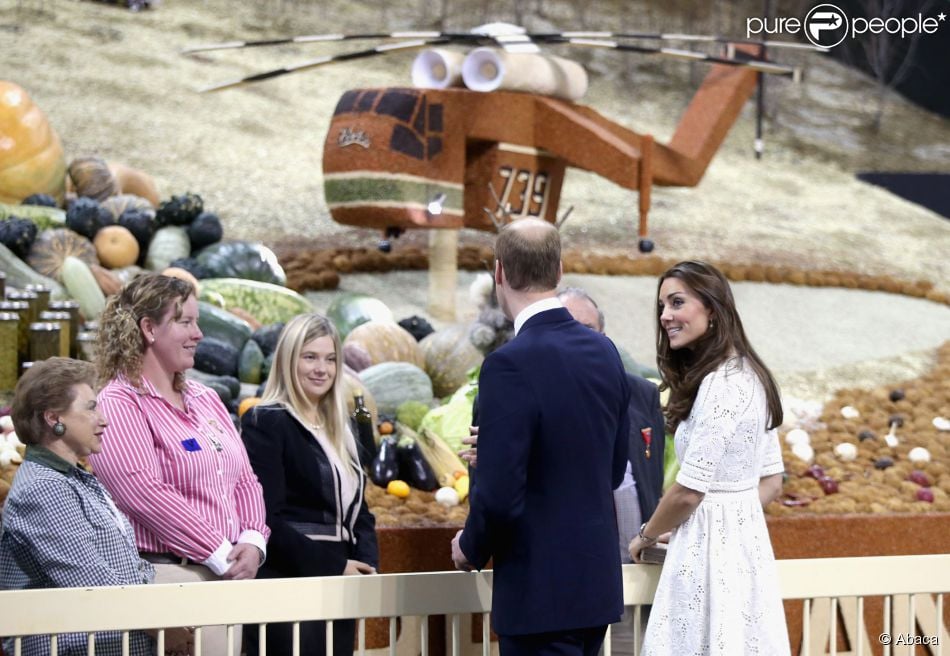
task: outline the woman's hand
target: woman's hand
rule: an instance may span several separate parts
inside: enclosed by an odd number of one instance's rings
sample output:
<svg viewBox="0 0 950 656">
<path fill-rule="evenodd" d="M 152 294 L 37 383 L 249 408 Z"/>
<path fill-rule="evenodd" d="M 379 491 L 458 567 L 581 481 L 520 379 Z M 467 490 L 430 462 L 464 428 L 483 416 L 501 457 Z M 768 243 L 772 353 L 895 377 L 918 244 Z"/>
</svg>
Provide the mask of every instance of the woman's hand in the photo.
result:
<svg viewBox="0 0 950 656">
<path fill-rule="evenodd" d="M 346 566 L 343 572 L 343 575 L 352 575 L 375 574 L 377 569 L 363 562 L 356 560 L 347 560 Z"/>
<path fill-rule="evenodd" d="M 222 579 L 235 580 L 254 579 L 261 562 L 261 552 L 255 545 L 248 543 L 239 543 L 233 547 L 226 559 L 231 563 L 229 569 L 222 575 Z"/>
<path fill-rule="evenodd" d="M 630 543 L 629 550 L 630 555 L 633 562 L 639 564 L 641 561 L 640 557 L 642 551 L 645 547 L 650 546 L 655 543 L 646 542 L 637 535 Z"/>
</svg>

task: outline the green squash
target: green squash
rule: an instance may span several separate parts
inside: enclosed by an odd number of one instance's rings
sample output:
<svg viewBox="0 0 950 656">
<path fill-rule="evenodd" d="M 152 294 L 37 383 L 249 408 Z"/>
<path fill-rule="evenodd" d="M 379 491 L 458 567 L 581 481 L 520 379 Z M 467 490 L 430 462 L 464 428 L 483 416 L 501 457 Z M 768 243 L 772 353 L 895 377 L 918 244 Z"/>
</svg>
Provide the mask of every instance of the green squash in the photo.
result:
<svg viewBox="0 0 950 656">
<path fill-rule="evenodd" d="M 370 321 L 384 321 L 394 323 L 394 317 L 392 311 L 381 300 L 363 294 L 353 293 L 346 293 L 334 298 L 327 310 L 326 315 L 333 322 L 343 339 L 357 326 Z"/>
<path fill-rule="evenodd" d="M 359 378 L 375 400 L 380 413 L 394 415 L 398 407 L 408 401 L 418 401 L 430 406 L 433 401 L 433 393 L 431 381 L 424 371 L 415 365 L 403 362 L 386 362 L 366 368 L 359 373 Z"/>
<path fill-rule="evenodd" d="M 286 276 L 273 251 L 259 243 L 240 241 L 230 241 L 213 244 L 201 250 L 196 257 L 198 263 L 204 266 L 213 278 L 239 278 L 286 286 Z"/>
<path fill-rule="evenodd" d="M 469 340 L 469 325 L 457 324 L 435 332 L 427 336 L 419 343 L 424 355 L 425 370 L 432 380 L 435 395 L 440 398 L 451 395 L 459 388 L 468 382 L 467 372 L 482 362 L 484 358 L 483 353 Z"/>
</svg>

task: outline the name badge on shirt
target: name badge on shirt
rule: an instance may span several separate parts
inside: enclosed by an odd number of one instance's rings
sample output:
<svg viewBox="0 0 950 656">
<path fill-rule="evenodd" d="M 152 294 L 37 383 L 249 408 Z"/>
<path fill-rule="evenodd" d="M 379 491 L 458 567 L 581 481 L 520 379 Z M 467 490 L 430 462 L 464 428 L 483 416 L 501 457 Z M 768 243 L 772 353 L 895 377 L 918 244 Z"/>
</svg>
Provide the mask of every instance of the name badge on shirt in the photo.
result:
<svg viewBox="0 0 950 656">
<path fill-rule="evenodd" d="M 181 443 L 183 447 L 186 451 L 193 452 L 201 451 L 201 446 L 195 438 L 187 438 L 189 439 L 182 440 Z"/>
</svg>

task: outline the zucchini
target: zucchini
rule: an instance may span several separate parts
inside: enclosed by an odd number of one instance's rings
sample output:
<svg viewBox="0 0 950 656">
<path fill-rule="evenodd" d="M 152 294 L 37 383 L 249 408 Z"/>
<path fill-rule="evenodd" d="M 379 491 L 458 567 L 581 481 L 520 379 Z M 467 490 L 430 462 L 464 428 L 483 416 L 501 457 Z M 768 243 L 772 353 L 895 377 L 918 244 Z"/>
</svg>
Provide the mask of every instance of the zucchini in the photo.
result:
<svg viewBox="0 0 950 656">
<path fill-rule="evenodd" d="M 51 289 L 51 298 L 58 300 L 67 299 L 69 296 L 63 286 L 58 282 L 39 273 L 18 257 L 4 245 L 0 243 L 0 270 L 6 274 L 6 284 L 15 288 L 22 289 L 31 284 L 45 285 Z"/>
<path fill-rule="evenodd" d="M 79 303 L 81 312 L 87 321 L 97 319 L 105 307 L 106 302 L 105 297 L 99 286 L 97 281 L 88 264 L 79 258 L 72 256 L 67 256 L 64 261 L 61 270 L 61 276 L 67 291 Z"/>
<path fill-rule="evenodd" d="M 211 301 L 213 294 L 218 294 L 224 299 L 226 308 L 238 307 L 248 312 L 263 324 L 284 322 L 299 314 L 314 312 L 314 308 L 308 300 L 296 292 L 281 286 L 263 282 L 233 278 L 208 278 L 201 280 L 200 300 Z"/>
<path fill-rule="evenodd" d="M 215 338 L 227 342 L 240 351 L 251 336 L 252 332 L 250 325 L 242 319 L 219 307 L 203 301 L 199 301 L 198 325 L 205 337 Z"/>
<path fill-rule="evenodd" d="M 33 205 L 13 205 L 0 203 L 0 220 L 8 218 L 12 216 L 28 219 L 34 223 L 39 231 L 54 228 L 60 228 L 65 227 L 65 220 L 66 214 L 64 210 L 58 208 Z"/>
</svg>

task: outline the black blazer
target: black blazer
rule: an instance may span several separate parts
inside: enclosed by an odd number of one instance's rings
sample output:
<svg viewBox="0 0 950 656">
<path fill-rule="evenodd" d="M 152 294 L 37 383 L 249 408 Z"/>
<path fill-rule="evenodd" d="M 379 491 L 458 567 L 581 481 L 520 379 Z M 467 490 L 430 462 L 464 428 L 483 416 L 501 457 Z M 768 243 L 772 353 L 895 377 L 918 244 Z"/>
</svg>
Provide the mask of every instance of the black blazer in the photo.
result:
<svg viewBox="0 0 950 656">
<path fill-rule="evenodd" d="M 263 488 L 267 522 L 271 530 L 265 567 L 286 577 L 336 575 L 343 574 L 347 559 L 360 560 L 377 568 L 378 564 L 378 549 L 375 531 L 375 518 L 369 511 L 364 498 L 365 474 L 360 470 L 359 490 L 355 501 L 347 508 L 342 508 L 340 490 L 326 454 L 311 433 L 289 412 L 281 406 L 256 406 L 242 416 L 242 435 L 251 464 Z M 306 532 L 326 535 L 327 540 L 312 540 L 291 523 L 312 525 Z M 333 539 L 332 535 L 342 535 L 342 539 Z"/>
<path fill-rule="evenodd" d="M 497 634 L 518 635 L 600 626 L 618 621 L 622 612 L 622 584 L 613 491 L 622 481 L 626 468 L 629 428 L 627 415 L 630 392 L 617 349 L 609 339 L 573 320 L 566 309 L 558 308 L 536 314 L 527 321 L 518 336 L 486 358 L 480 373 L 478 409 L 479 417 L 478 470 L 470 496 L 470 511 L 461 539 L 461 549 L 473 566 L 480 569 L 493 557 L 494 568 L 492 617 Z"/>
<path fill-rule="evenodd" d="M 629 457 L 633 478 L 635 482 L 642 516 L 642 521 L 646 522 L 652 515 L 658 505 L 662 490 L 664 471 L 665 431 L 658 386 L 645 379 L 628 373 L 627 378 L 631 393 L 628 413 L 630 422 L 629 441 Z M 642 433 L 642 429 L 651 429 L 650 459 L 646 457 L 646 445 Z"/>
</svg>

